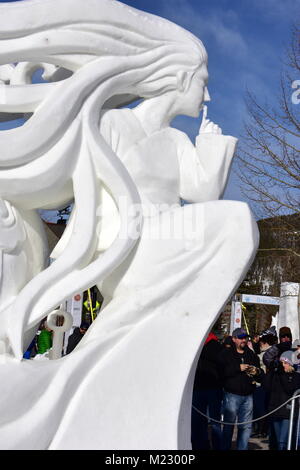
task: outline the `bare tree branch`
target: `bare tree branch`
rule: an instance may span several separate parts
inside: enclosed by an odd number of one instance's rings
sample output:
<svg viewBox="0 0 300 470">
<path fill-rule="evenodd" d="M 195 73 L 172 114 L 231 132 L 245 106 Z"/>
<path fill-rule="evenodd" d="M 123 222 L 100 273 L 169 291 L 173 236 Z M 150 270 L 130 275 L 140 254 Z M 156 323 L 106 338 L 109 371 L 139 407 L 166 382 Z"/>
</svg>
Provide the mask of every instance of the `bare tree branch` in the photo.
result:
<svg viewBox="0 0 300 470">
<path fill-rule="evenodd" d="M 279 96 L 275 99 L 271 106 L 267 103 L 263 104 L 248 90 L 246 96 L 246 103 L 250 118 L 244 127 L 244 135 L 238 150 L 236 171 L 241 182 L 241 191 L 254 205 L 255 212 L 259 212 L 263 217 L 272 218 L 290 214 L 300 215 L 300 107 L 292 103 L 292 95 L 293 91 L 292 84 L 295 73 L 300 71 L 300 29 L 298 24 L 293 27 L 291 42 L 287 54 L 287 62 L 278 86 Z M 290 250 L 294 253 L 298 253 L 298 248 L 294 249 L 290 247 L 278 247 L 278 250 Z"/>
<path fill-rule="evenodd" d="M 273 251 L 281 251 L 290 252 L 295 256 L 300 257 L 300 253 L 298 253 L 295 251 L 291 249 L 287 248 L 268 248 L 266 249 L 259 249 L 257 250 L 261 252 L 264 251 L 268 251 L 266 252 Z"/>
</svg>

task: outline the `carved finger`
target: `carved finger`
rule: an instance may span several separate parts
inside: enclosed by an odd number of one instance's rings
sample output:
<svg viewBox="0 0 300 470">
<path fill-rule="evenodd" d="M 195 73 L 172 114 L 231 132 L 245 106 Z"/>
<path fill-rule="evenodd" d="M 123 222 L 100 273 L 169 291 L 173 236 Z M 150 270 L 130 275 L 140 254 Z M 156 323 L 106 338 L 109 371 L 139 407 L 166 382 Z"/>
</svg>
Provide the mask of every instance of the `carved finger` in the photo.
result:
<svg viewBox="0 0 300 470">
<path fill-rule="evenodd" d="M 211 132 L 211 127 L 213 123 L 208 119 L 206 119 L 205 122 L 202 123 L 200 130 L 202 133 L 209 132 Z"/>
<path fill-rule="evenodd" d="M 207 107 L 205 104 L 203 107 L 203 113 L 201 126 L 204 122 L 205 124 L 205 122 L 207 118 Z"/>
<path fill-rule="evenodd" d="M 203 112 L 202 119 L 199 131 L 200 133 L 203 132 L 204 132 L 205 127 L 207 124 L 207 107 L 205 104 L 203 107 Z"/>
<path fill-rule="evenodd" d="M 207 131 L 207 127 L 210 123 L 209 119 L 208 121 L 207 119 L 204 123 L 203 121 L 200 127 L 199 132 L 200 133 L 206 133 Z"/>
</svg>

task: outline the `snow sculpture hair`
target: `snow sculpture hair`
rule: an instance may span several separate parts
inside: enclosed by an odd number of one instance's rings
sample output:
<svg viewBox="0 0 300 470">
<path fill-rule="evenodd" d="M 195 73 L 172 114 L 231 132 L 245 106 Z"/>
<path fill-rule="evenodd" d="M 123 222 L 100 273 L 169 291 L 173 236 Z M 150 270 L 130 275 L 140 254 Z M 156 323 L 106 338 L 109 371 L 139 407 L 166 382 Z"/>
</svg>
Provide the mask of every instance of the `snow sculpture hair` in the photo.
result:
<svg viewBox="0 0 300 470">
<path fill-rule="evenodd" d="M 97 241 L 95 234 L 98 218 L 96 212 L 100 199 L 100 181 L 118 205 L 119 196 L 125 196 L 130 204 L 139 203 L 139 196 L 134 183 L 123 165 L 99 133 L 99 115 L 104 103 L 112 96 L 126 94 L 148 98 L 176 89 L 183 80 L 188 82 L 202 63 L 207 61 L 206 52 L 201 42 L 191 34 L 166 20 L 155 18 L 155 30 L 152 26 L 152 15 L 143 13 L 112 0 L 86 0 L 84 9 L 78 14 L 80 0 L 29 0 L 20 3 L 0 6 L 0 64 L 20 62 L 16 67 L 6 68 L 6 80 L 0 91 L 0 113 L 34 113 L 21 128 L 0 132 L 0 197 L 25 210 L 57 208 L 70 201 L 74 197 L 76 208 L 74 227 L 70 241 L 60 257 L 49 267 L 35 276 L 20 292 L 9 308 L 9 324 L 7 334 L 15 355 L 21 358 L 23 349 L 23 334 L 65 299 L 101 280 L 123 261 L 136 243 L 130 232 L 143 222 L 139 213 L 135 213 L 129 222 L 126 214 L 120 212 L 120 221 L 129 225 L 128 236 L 126 240 L 116 239 L 104 254 L 96 256 Z M 71 71 L 72 75 L 62 81 L 44 84 L 28 84 L 33 70 L 41 65 L 54 81 L 60 66 Z"/>
</svg>

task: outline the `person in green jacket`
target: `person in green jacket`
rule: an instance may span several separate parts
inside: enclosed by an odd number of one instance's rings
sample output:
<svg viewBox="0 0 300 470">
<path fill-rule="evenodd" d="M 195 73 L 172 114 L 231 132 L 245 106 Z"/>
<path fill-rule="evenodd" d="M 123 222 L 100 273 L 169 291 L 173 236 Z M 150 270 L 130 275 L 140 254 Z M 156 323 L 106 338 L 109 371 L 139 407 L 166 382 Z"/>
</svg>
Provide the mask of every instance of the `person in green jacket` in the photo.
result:
<svg viewBox="0 0 300 470">
<path fill-rule="evenodd" d="M 43 354 L 49 350 L 52 346 L 52 330 L 48 328 L 46 323 L 44 322 L 40 333 L 37 337 L 37 344 L 38 354 Z"/>
</svg>

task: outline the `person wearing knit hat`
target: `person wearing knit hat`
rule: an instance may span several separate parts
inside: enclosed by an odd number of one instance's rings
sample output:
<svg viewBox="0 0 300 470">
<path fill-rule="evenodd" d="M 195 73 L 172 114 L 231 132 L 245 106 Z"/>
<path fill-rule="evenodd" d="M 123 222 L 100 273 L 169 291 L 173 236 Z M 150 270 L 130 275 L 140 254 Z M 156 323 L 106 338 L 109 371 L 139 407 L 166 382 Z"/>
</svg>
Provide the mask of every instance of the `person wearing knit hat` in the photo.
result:
<svg viewBox="0 0 300 470">
<path fill-rule="evenodd" d="M 282 326 L 279 331 L 279 338 L 289 338 L 290 341 L 292 341 L 292 334 L 291 329 L 287 326 Z"/>
<path fill-rule="evenodd" d="M 277 344 L 278 340 L 277 334 L 275 326 L 271 326 L 260 333 L 260 339 L 259 343 L 260 351 L 258 355 L 261 369 L 266 373 L 267 372 L 266 367 L 263 361 L 263 358 L 265 354 L 272 346 Z M 261 417 L 267 413 L 267 406 L 268 396 L 265 391 L 263 387 L 257 385 L 253 396 L 254 404 L 254 409 L 253 414 L 254 418 Z M 268 435 L 269 427 L 269 420 L 265 418 L 253 424 L 253 433 L 250 437 L 265 437 Z"/>
<path fill-rule="evenodd" d="M 288 327 L 284 326 L 280 328 L 279 333 L 280 342 L 283 342 L 292 341 L 292 336 L 291 329 Z"/>
<path fill-rule="evenodd" d="M 268 412 L 274 412 L 270 417 L 271 431 L 271 435 L 275 434 L 276 438 L 276 446 L 271 449 L 274 450 L 286 450 L 287 446 L 290 414 L 289 403 L 283 406 L 281 406 L 291 398 L 296 390 L 300 388 L 300 374 L 296 373 L 293 364 L 294 360 L 293 351 L 289 350 L 281 353 L 279 359 L 278 366 L 273 369 L 266 374 L 263 386 L 269 394 Z"/>
<path fill-rule="evenodd" d="M 261 367 L 263 368 L 264 372 L 266 372 L 266 367 L 263 361 L 263 358 L 265 354 L 273 345 L 277 345 L 278 339 L 276 330 L 275 326 L 273 326 L 261 332 L 260 337 L 260 353 L 259 355 Z"/>
<path fill-rule="evenodd" d="M 293 351 L 289 350 L 284 352 L 283 352 L 280 357 L 280 362 L 284 362 L 293 367 L 293 362 L 294 358 L 293 355 Z"/>
<path fill-rule="evenodd" d="M 300 353 L 300 339 L 297 339 L 293 341 L 292 348 L 294 350 L 299 350 Z"/>
<path fill-rule="evenodd" d="M 260 338 L 267 336 L 270 336 L 277 337 L 276 327 L 274 326 L 270 326 L 272 327 L 265 329 L 267 330 L 262 331 L 261 335 L 260 333 Z"/>
<path fill-rule="evenodd" d="M 269 369 L 277 366 L 279 361 L 280 355 L 284 352 L 290 350 L 292 347 L 292 336 L 291 329 L 286 326 L 282 326 L 279 331 L 279 344 L 274 344 L 271 348 L 267 350 L 263 357 L 263 361 L 267 368 Z"/>
</svg>

